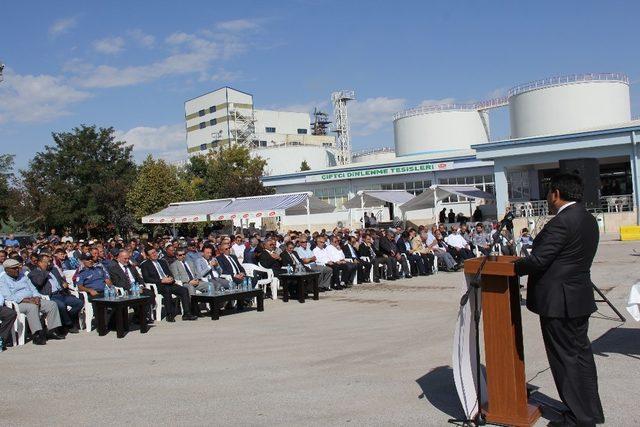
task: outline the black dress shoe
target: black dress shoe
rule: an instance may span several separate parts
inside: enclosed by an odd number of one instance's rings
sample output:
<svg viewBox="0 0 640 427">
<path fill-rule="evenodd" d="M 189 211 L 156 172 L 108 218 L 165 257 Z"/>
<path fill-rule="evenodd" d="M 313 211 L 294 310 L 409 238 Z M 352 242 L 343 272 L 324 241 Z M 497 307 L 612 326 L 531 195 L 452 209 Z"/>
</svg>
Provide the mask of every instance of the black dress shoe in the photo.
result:
<svg viewBox="0 0 640 427">
<path fill-rule="evenodd" d="M 374 279 L 374 281 L 372 282 L 376 283 L 380 283 L 380 279 Z"/>
<path fill-rule="evenodd" d="M 60 340 L 64 340 L 65 338 L 64 336 L 55 331 L 50 331 L 47 335 L 47 339 Z"/>
<path fill-rule="evenodd" d="M 334 285 L 333 287 L 332 285 L 332 289 L 337 290 L 343 290 L 344 288 L 340 285 Z"/>
<path fill-rule="evenodd" d="M 33 334 L 33 341 L 32 339 L 33 344 L 38 345 L 46 345 L 47 340 L 45 334 L 43 330 L 41 330 Z"/>
<path fill-rule="evenodd" d="M 175 322 L 175 317 L 173 316 L 167 316 L 166 319 L 167 322 Z"/>
<path fill-rule="evenodd" d="M 185 321 L 194 321 L 198 319 L 198 317 L 194 315 L 190 314 L 186 314 L 182 316 L 182 320 Z"/>
<path fill-rule="evenodd" d="M 75 325 L 70 328 L 68 328 L 68 333 L 74 334 L 78 334 L 79 332 L 79 328 Z"/>
</svg>

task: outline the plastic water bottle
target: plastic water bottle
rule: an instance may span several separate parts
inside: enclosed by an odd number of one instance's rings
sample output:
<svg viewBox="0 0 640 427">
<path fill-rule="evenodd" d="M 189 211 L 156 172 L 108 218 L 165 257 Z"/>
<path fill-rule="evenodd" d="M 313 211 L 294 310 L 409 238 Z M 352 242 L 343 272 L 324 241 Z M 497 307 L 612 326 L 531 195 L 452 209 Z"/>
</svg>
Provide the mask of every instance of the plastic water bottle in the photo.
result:
<svg viewBox="0 0 640 427">
<path fill-rule="evenodd" d="M 139 286 L 137 282 L 135 281 L 134 281 L 131 286 L 131 292 L 132 296 L 137 297 L 139 296 Z"/>
<path fill-rule="evenodd" d="M 105 285 L 104 292 L 104 298 L 108 300 L 112 299 L 111 298 L 111 290 L 109 286 L 107 285 Z"/>
<path fill-rule="evenodd" d="M 244 280 L 244 289 L 246 290 L 250 290 L 250 284 L 249 277 L 245 277 Z"/>
<path fill-rule="evenodd" d="M 0 338 L 0 352 L 2 352 L 4 347 L 4 345 L 3 338 Z"/>
<path fill-rule="evenodd" d="M 208 295 L 212 295 L 213 293 L 213 288 L 211 282 L 208 282 Z"/>
<path fill-rule="evenodd" d="M 234 281 L 233 283 L 233 279 L 229 279 L 228 283 L 228 287 L 230 291 L 233 291 L 235 288 L 236 287 Z"/>
<path fill-rule="evenodd" d="M 291 274 L 292 272 L 291 266 L 289 264 L 287 267 L 287 274 Z"/>
</svg>

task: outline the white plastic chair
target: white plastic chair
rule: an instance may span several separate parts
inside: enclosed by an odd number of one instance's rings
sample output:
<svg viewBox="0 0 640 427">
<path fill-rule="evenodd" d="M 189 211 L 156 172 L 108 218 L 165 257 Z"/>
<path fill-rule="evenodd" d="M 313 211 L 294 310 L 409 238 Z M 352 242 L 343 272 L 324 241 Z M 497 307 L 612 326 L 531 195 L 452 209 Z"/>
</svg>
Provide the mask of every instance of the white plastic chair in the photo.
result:
<svg viewBox="0 0 640 427">
<path fill-rule="evenodd" d="M 17 315 L 16 322 L 15 320 L 13 330 L 12 337 L 12 341 L 15 346 L 25 345 L 26 322 L 26 315 L 20 312 L 18 304 L 12 301 L 5 300 L 5 306 L 15 311 Z"/>
<path fill-rule="evenodd" d="M 147 289 L 153 291 L 155 296 L 155 310 L 153 310 L 154 320 L 158 321 L 162 321 L 162 312 L 163 296 L 158 292 L 157 285 L 152 283 L 143 283 L 142 286 Z"/>
<path fill-rule="evenodd" d="M 249 277 L 254 277 L 254 272 L 257 271 L 263 272 L 267 274 L 267 278 L 258 280 L 255 286 L 261 286 L 266 295 L 266 287 L 268 284 L 271 288 L 272 296 L 273 301 L 277 299 L 277 292 L 279 288 L 279 280 L 273 275 L 273 271 L 271 269 L 267 269 L 261 266 L 253 264 L 245 263 L 242 266 Z"/>
</svg>

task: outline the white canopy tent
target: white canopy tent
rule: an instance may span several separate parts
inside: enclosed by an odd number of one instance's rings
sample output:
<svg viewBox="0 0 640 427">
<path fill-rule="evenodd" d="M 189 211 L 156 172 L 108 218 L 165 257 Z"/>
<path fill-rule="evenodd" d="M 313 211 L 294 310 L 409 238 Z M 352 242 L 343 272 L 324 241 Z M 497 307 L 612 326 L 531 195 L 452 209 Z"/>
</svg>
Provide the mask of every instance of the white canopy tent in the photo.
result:
<svg viewBox="0 0 640 427">
<path fill-rule="evenodd" d="M 400 208 L 405 212 L 433 208 L 434 214 L 439 202 L 452 195 L 456 195 L 468 198 L 471 211 L 471 201 L 477 199 L 492 200 L 496 199 L 494 195 L 481 190 L 474 186 L 470 185 L 433 185 L 419 195 L 405 203 Z"/>
<path fill-rule="evenodd" d="M 386 203 L 391 203 L 397 205 L 402 205 L 414 198 L 414 195 L 403 190 L 360 190 L 354 197 L 346 202 L 343 206 L 350 209 L 358 208 L 362 210 L 361 215 L 361 219 L 362 227 L 365 228 L 364 213 L 364 209 L 366 208 L 382 206 Z M 404 217 L 404 210 L 400 207 L 401 210 Z"/>
<path fill-rule="evenodd" d="M 206 222 L 210 221 L 209 216 L 231 203 L 233 199 L 217 199 L 211 200 L 172 203 L 166 208 L 154 214 L 143 217 L 142 224 L 168 224 L 183 223 Z"/>
<path fill-rule="evenodd" d="M 248 220 L 252 218 L 268 218 L 287 215 L 299 215 L 306 214 L 308 219 L 308 228 L 310 229 L 309 215 L 317 213 L 329 213 L 334 211 L 335 207 L 314 196 L 312 192 L 299 192 L 297 193 L 287 193 L 271 195 L 246 197 L 232 199 L 231 203 L 220 209 L 216 214 L 211 216 L 211 220 L 232 220 L 238 218 L 242 220 Z"/>
</svg>

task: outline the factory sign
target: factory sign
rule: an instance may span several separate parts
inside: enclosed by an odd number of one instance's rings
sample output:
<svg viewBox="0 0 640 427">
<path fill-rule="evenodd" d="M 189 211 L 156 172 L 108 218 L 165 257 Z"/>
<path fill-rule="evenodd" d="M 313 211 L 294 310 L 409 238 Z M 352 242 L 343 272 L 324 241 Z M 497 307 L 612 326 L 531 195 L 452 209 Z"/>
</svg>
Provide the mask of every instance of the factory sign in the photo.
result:
<svg viewBox="0 0 640 427">
<path fill-rule="evenodd" d="M 431 172 L 441 170 L 453 169 L 453 162 L 440 162 L 438 163 L 428 163 L 412 165 L 394 166 L 379 168 L 334 172 L 308 176 L 306 178 L 306 182 L 329 181 L 384 176 L 389 176 L 425 172 Z"/>
</svg>

